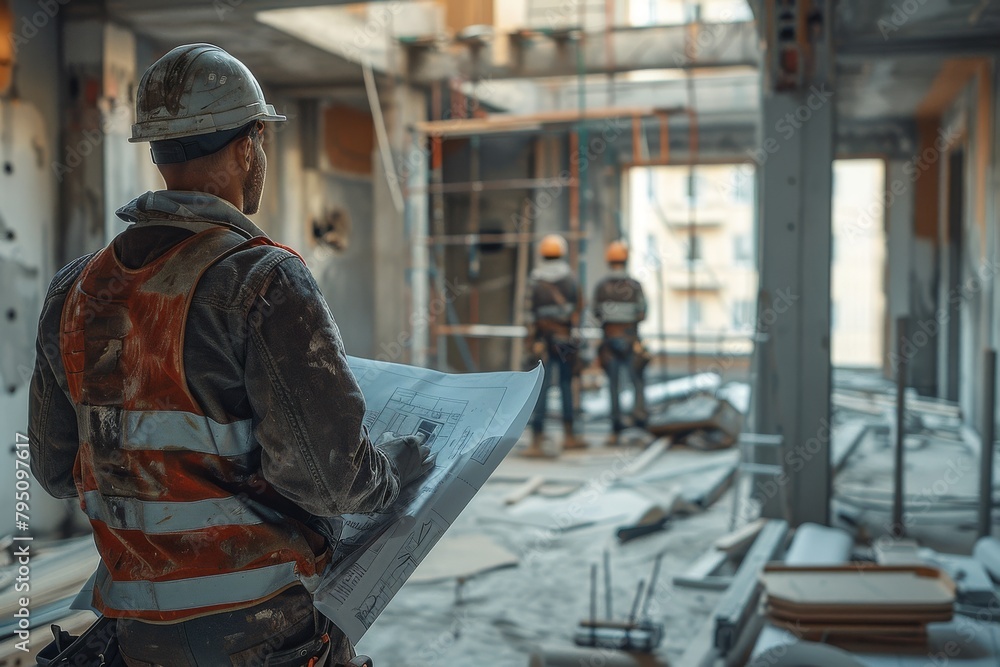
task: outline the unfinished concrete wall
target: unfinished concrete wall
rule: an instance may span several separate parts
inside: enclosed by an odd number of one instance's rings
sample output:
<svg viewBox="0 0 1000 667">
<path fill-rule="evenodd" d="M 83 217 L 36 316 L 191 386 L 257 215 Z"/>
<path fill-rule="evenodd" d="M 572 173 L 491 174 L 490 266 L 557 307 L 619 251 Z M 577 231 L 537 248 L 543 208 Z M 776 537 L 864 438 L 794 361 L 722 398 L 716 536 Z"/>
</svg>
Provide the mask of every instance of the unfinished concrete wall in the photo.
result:
<svg viewBox="0 0 1000 667">
<path fill-rule="evenodd" d="M 412 150 L 412 142 L 405 129 L 426 115 L 424 96 L 421 92 L 397 85 L 381 99 L 393 164 L 386 168 L 374 139 L 375 125 L 370 110 L 349 107 L 336 100 L 297 100 L 273 96 L 277 109 L 288 117 L 288 122 L 275 125 L 268 135 L 269 174 L 258 224 L 278 240 L 290 245 L 303 254 L 336 319 L 349 354 L 405 362 L 412 334 L 410 298 L 407 282 L 411 248 L 404 207 L 398 207 L 393 190 L 412 173 L 425 174 L 427 162 Z"/>
<path fill-rule="evenodd" d="M 986 179 L 987 200 L 985 213 L 987 222 L 988 238 L 987 252 L 995 267 L 1000 261 L 1000 207 L 1000 68 L 995 65 L 991 73 L 992 83 L 992 95 L 991 106 L 988 112 L 991 119 L 991 156 L 989 162 L 989 173 Z M 993 281 L 993 288 L 990 312 L 990 343 L 994 349 L 1000 349 L 1000 296 L 1000 290 L 995 289 L 998 278 L 995 271 Z M 1000 396 L 997 396 L 997 408 L 1000 415 Z"/>
<path fill-rule="evenodd" d="M 58 82 L 58 14 L 41 12 L 37 4 L 28 0 L 14 0 L 11 31 L 0 36 L 15 47 L 16 66 L 10 89 L 0 103 L 0 285 L 4 286 L 0 298 L 0 464 L 4 468 L 2 488 L 13 489 L 15 433 L 26 433 L 28 390 L 34 357 L 37 322 L 44 292 L 54 270 L 53 240 L 56 235 L 56 180 L 52 170 L 59 138 Z M 50 498 L 35 488 L 32 498 L 32 528 L 36 535 L 53 530 L 63 515 L 65 503 Z M 13 493 L 0 495 L 0 535 L 14 532 Z"/>
<path fill-rule="evenodd" d="M 306 190 L 307 196 L 305 213 L 307 222 L 328 217 L 338 211 L 344 212 L 351 221 L 351 232 L 347 247 L 338 251 L 316 250 L 310 257 L 311 268 L 340 328 L 348 354 L 370 358 L 375 354 L 376 342 L 373 337 L 376 313 L 383 308 L 403 308 L 406 304 L 401 297 L 391 303 L 383 304 L 376 302 L 374 288 L 376 272 L 382 268 L 374 262 L 373 186 L 371 180 L 352 178 L 334 174 L 307 172 Z"/>
<path fill-rule="evenodd" d="M 978 427 L 982 417 L 982 361 L 985 348 L 994 339 L 993 324 L 994 286 L 1000 269 L 992 252 L 995 223 L 988 224 L 988 211 L 993 210 L 995 195 L 986 185 L 992 181 L 994 140 L 992 122 L 994 96 L 991 72 L 982 71 L 972 78 L 943 118 L 943 137 L 955 137 L 954 145 L 947 150 L 942 190 L 945 194 L 939 231 L 943 258 L 939 297 L 942 305 L 950 310 L 947 344 L 939 349 L 939 364 L 947 365 L 947 376 L 957 387 L 957 398 L 969 423 Z"/>
<path fill-rule="evenodd" d="M 148 145 L 127 143 L 134 117 L 134 98 L 138 77 L 149 63 L 138 61 L 137 38 L 128 28 L 102 20 L 69 18 L 63 26 L 61 86 L 62 92 L 62 144 L 54 170 L 59 182 L 62 209 L 58 251 L 60 264 L 102 247 L 116 234 L 125 229 L 125 224 L 115 216 L 115 210 L 142 192 L 163 186 L 149 158 Z M 147 48 L 143 55 L 152 55 Z"/>
</svg>

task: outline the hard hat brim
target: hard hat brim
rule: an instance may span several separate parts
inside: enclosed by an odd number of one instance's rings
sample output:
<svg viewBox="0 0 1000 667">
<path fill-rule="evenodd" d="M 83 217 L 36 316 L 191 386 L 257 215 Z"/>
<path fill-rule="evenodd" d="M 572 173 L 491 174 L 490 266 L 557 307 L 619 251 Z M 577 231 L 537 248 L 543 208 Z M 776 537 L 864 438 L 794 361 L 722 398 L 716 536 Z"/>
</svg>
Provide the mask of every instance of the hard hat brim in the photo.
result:
<svg viewBox="0 0 1000 667">
<path fill-rule="evenodd" d="M 273 105 L 259 103 L 222 113 L 210 113 L 183 119 L 169 118 L 132 124 L 132 136 L 127 140 L 131 143 L 139 143 L 187 137 L 234 129 L 256 120 L 264 122 L 279 122 L 287 120 L 286 116 L 276 113 Z"/>
</svg>

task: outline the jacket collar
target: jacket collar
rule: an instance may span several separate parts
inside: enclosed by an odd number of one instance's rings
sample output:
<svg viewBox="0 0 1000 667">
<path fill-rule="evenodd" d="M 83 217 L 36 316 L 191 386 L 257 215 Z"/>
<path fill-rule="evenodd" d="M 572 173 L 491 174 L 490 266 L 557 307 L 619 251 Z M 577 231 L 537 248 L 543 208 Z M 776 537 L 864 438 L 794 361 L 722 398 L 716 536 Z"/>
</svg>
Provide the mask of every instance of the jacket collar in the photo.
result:
<svg viewBox="0 0 1000 667">
<path fill-rule="evenodd" d="M 190 191 L 164 190 L 147 192 L 115 211 L 118 217 L 128 223 L 140 224 L 166 220 L 177 222 L 208 222 L 236 227 L 252 236 L 266 236 L 266 234 L 245 215 L 230 203 L 214 195 Z"/>
</svg>

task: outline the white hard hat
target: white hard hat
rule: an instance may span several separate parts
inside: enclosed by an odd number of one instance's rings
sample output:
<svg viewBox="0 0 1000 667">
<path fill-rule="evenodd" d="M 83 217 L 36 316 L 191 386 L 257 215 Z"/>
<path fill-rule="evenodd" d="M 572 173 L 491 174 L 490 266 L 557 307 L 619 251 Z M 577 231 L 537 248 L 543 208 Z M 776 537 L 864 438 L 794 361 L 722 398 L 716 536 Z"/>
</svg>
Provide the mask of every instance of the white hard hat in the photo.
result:
<svg viewBox="0 0 1000 667">
<path fill-rule="evenodd" d="M 221 48 L 210 44 L 201 43 L 180 46 L 167 53 L 146 70 L 139 83 L 136 102 L 137 121 L 132 127 L 130 142 L 153 142 L 207 134 L 240 128 L 254 121 L 284 121 L 286 117 L 276 113 L 273 106 L 265 102 L 262 90 L 252 73 L 244 64 Z"/>
</svg>

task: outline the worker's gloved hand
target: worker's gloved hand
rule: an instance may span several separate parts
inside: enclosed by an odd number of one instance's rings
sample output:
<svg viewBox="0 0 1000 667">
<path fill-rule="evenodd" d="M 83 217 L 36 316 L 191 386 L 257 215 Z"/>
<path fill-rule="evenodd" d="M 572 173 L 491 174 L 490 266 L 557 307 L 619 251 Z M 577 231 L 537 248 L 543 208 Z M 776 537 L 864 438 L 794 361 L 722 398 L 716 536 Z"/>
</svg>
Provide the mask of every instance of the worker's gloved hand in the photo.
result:
<svg viewBox="0 0 1000 667">
<path fill-rule="evenodd" d="M 390 433 L 385 433 L 375 445 L 386 453 L 394 465 L 399 477 L 401 487 L 405 486 L 418 479 L 431 470 L 434 466 L 435 456 L 426 442 L 426 436 L 422 434 L 400 437 Z"/>
</svg>

